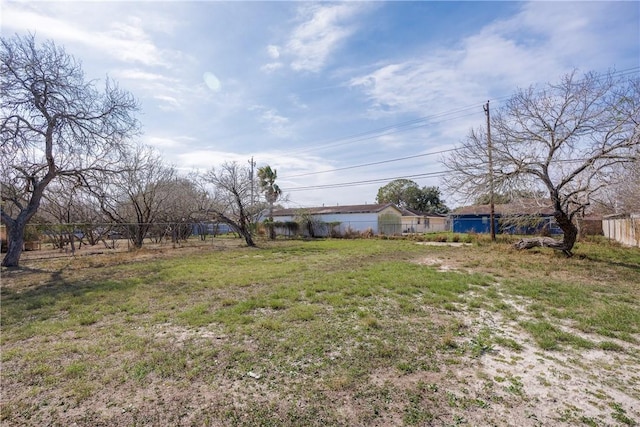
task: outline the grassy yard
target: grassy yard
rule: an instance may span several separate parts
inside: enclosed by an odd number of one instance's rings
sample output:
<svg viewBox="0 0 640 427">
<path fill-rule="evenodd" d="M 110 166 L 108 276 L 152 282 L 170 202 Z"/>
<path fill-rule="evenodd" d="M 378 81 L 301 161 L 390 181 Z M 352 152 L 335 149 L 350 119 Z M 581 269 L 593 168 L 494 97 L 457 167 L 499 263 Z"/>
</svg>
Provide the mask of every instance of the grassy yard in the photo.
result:
<svg viewBox="0 0 640 427">
<path fill-rule="evenodd" d="M 260 241 L 260 249 L 242 247 L 233 239 L 211 246 L 23 261 L 21 270 L 2 271 L 1 338 L 2 379 L 1 418 L 2 426 L 49 425 L 110 426 L 165 425 L 258 426 L 518 425 L 639 425 L 640 413 L 640 250 L 619 247 L 604 241 L 578 244 L 572 259 L 545 249 L 517 252 L 504 243 L 492 245 L 481 240 L 465 247 L 433 246 L 405 240 Z"/>
</svg>

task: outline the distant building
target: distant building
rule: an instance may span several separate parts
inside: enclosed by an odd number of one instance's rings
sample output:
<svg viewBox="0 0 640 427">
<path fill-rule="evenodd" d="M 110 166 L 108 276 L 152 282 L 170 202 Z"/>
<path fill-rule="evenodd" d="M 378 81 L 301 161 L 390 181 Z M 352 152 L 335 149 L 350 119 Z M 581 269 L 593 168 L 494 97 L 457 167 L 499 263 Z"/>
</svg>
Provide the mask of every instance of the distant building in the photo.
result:
<svg viewBox="0 0 640 427">
<path fill-rule="evenodd" d="M 275 209 L 272 214 L 276 227 L 276 234 L 287 234 L 286 225 L 297 222 L 306 217 L 310 220 L 310 224 L 313 228 L 312 232 L 314 236 L 345 235 L 351 233 L 361 233 L 370 232 L 376 235 L 380 234 L 391 235 L 402 233 L 402 211 L 393 204 L 370 204 L 365 205 L 353 205 L 321 207 L 301 208 Z M 298 234 L 311 235 L 310 230 L 299 229 Z"/>
<path fill-rule="evenodd" d="M 447 231 L 447 216 L 438 214 L 416 212 L 408 209 L 401 209 L 402 213 L 402 233 L 423 233 L 443 231 Z"/>
<path fill-rule="evenodd" d="M 562 234 L 562 230 L 558 226 L 554 217 L 554 210 L 548 200 L 541 200 L 528 199 L 506 204 L 495 204 L 494 209 L 494 221 L 496 233 L 529 235 L 536 234 Z M 456 209 L 449 215 L 453 232 L 460 233 L 490 233 L 490 204 L 482 204 L 463 207 Z"/>
</svg>

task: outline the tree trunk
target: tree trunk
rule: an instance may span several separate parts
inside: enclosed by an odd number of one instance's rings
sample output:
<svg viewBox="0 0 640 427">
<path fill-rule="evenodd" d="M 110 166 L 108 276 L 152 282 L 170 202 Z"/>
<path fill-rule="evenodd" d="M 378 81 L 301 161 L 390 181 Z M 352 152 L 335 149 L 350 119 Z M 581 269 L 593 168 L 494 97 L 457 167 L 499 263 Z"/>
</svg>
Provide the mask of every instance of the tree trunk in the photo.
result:
<svg viewBox="0 0 640 427">
<path fill-rule="evenodd" d="M 243 230 L 241 234 L 242 234 L 245 240 L 246 244 L 250 247 L 254 247 L 256 246 L 254 241 L 253 240 L 251 232 L 248 230 Z"/>
<path fill-rule="evenodd" d="M 255 247 L 256 245 L 254 241 L 252 236 L 251 229 L 242 223 L 239 224 L 228 220 L 224 222 L 231 226 L 232 230 L 240 237 L 244 239 L 248 247 Z"/>
<path fill-rule="evenodd" d="M 573 255 L 571 251 L 577 238 L 578 233 L 578 229 L 564 212 L 559 210 L 555 212 L 554 216 L 558 225 L 563 231 L 564 235 L 562 241 L 547 237 L 539 237 L 526 239 L 522 239 L 513 245 L 517 250 L 530 249 L 534 247 L 549 247 L 553 249 L 562 251 L 567 257 L 571 257 Z"/>
<path fill-rule="evenodd" d="M 563 243 L 564 247 L 563 252 L 569 256 L 572 255 L 571 251 L 576 241 L 578 234 L 578 229 L 568 216 L 564 212 L 560 210 L 556 210 L 554 216 L 558 225 L 562 230 L 564 234 L 563 237 Z"/>
<path fill-rule="evenodd" d="M 24 244 L 24 230 L 27 222 L 15 221 L 11 225 L 7 224 L 7 233 L 8 247 L 7 252 L 2 261 L 2 266 L 12 268 L 18 267 Z"/>
<path fill-rule="evenodd" d="M 273 222 L 273 201 L 269 200 L 270 204 L 269 209 L 269 219 L 268 217 L 269 222 L 268 227 L 270 240 L 275 240 L 276 237 L 275 230 Z"/>
</svg>

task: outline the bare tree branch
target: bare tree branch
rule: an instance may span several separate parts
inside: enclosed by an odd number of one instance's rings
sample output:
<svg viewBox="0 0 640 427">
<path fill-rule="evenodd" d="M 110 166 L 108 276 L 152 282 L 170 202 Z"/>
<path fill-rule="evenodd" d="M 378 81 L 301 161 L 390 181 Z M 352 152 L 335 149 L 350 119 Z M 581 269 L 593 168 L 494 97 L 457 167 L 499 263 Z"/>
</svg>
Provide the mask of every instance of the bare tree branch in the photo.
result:
<svg viewBox="0 0 640 427">
<path fill-rule="evenodd" d="M 133 114 L 138 108 L 136 101 L 130 94 L 109 83 L 103 92 L 98 91 L 92 82 L 85 81 L 80 65 L 74 58 L 50 41 L 38 46 L 33 35 L 22 37 L 2 38 L 0 44 L 0 89 L 2 96 L 0 103 L 0 136 L 2 181 L 2 222 L 8 226 L 9 248 L 2 262 L 3 266 L 17 267 L 22 249 L 24 227 L 38 210 L 45 191 L 50 183 L 62 176 L 81 175 L 97 169 L 104 170 L 117 163 L 121 152 L 128 144 L 128 139 L 139 131 L 138 121 Z"/>
<path fill-rule="evenodd" d="M 544 188 L 554 207 L 556 220 L 564 232 L 562 244 L 555 246 L 570 255 L 578 231 L 572 221 L 575 215 L 584 211 L 590 205 L 592 196 L 603 191 L 608 184 L 605 176 L 617 166 L 637 161 L 640 144 L 640 84 L 638 78 L 620 78 L 613 72 L 603 75 L 588 73 L 580 79 L 574 72 L 565 76 L 556 84 L 550 84 L 543 88 L 531 88 L 520 90 L 492 117 L 493 173 L 497 189 L 504 191 L 520 191 L 535 192 Z M 486 133 L 482 130 L 473 130 L 455 153 L 443 161 L 452 174 L 445 183 L 447 190 L 471 197 L 486 193 L 488 174 Z"/>
</svg>

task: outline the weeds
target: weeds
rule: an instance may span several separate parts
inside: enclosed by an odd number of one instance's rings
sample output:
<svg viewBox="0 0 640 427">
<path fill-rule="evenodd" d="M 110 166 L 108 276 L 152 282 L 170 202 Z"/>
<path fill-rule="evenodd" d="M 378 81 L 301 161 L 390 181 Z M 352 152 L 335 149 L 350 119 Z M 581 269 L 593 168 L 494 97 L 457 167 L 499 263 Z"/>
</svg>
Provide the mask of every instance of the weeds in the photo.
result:
<svg viewBox="0 0 640 427">
<path fill-rule="evenodd" d="M 89 260 L 83 258 L 32 262 L 27 272 L 3 272 L 1 326 L 3 398 L 0 413 L 3 425 L 135 425 L 141 423 L 164 425 L 430 425 L 481 424 L 489 413 L 498 418 L 526 398 L 524 379 L 514 375 L 485 374 L 477 391 L 469 385 L 479 364 L 502 351 L 524 352 L 523 341 L 502 335 L 499 325 L 477 327 L 468 321 L 487 309 L 513 321 L 524 337 L 532 337 L 539 352 L 557 352 L 599 349 L 627 357 L 640 329 L 638 252 L 583 243 L 570 261 L 540 252 L 516 253 L 506 245 L 489 246 L 482 235 L 441 234 L 445 240 L 473 241 L 474 247 L 428 247 L 397 239 L 282 241 L 263 243 L 260 250 L 242 247 L 190 252 L 188 256 L 170 255 L 129 260 L 122 255 Z M 635 414 L 622 404 L 606 408 L 608 418 L 633 426 Z M 414 262 L 427 257 L 445 260 L 450 270 Z"/>
</svg>

